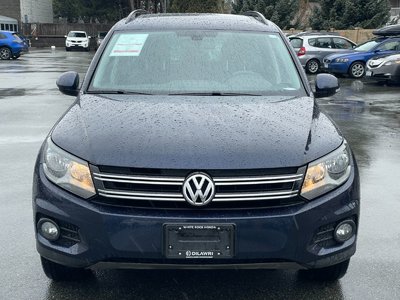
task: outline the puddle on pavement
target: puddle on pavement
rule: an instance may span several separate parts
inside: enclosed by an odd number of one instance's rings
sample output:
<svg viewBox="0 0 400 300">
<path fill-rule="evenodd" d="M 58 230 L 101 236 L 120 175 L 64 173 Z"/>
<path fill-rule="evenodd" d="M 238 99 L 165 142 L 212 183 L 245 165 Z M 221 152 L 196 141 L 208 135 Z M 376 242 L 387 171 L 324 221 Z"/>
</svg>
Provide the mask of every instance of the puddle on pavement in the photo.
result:
<svg viewBox="0 0 400 300">
<path fill-rule="evenodd" d="M 0 99 L 13 96 L 25 96 L 26 94 L 26 89 L 11 88 L 5 89 L 0 89 Z"/>
</svg>

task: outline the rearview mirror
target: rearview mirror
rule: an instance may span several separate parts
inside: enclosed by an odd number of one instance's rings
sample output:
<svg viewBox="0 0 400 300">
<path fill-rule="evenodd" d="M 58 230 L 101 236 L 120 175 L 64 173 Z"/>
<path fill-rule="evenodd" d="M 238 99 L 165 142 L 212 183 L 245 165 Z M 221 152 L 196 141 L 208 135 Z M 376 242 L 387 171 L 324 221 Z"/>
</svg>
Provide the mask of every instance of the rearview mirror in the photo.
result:
<svg viewBox="0 0 400 300">
<path fill-rule="evenodd" d="M 58 85 L 57 86 L 62 93 L 71 96 L 77 96 L 79 93 L 79 75 L 78 73 L 73 71 L 63 73 L 58 79 L 56 83 Z"/>
<path fill-rule="evenodd" d="M 315 92 L 314 94 L 315 98 L 320 98 L 327 97 L 331 96 L 335 94 L 340 90 L 339 83 L 338 79 L 334 76 L 330 74 L 319 74 L 316 76 L 315 83 Z"/>
</svg>

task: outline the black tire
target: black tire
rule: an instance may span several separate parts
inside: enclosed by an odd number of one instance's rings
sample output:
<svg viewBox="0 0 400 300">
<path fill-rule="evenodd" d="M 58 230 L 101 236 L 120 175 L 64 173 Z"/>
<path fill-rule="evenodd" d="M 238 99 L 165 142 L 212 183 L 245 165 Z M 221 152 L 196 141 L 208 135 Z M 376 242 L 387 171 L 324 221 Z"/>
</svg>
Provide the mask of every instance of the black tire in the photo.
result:
<svg viewBox="0 0 400 300">
<path fill-rule="evenodd" d="M 320 62 L 316 59 L 310 59 L 306 64 L 306 68 L 305 68 L 307 73 L 311 74 L 315 74 L 319 72 L 320 68 Z"/>
<path fill-rule="evenodd" d="M 364 62 L 358 61 L 353 63 L 352 63 L 350 67 L 348 72 L 350 77 L 358 79 L 363 78 L 366 72 L 366 67 Z"/>
<path fill-rule="evenodd" d="M 346 274 L 350 261 L 350 259 L 347 260 L 341 263 L 331 266 L 323 268 L 317 269 L 301 270 L 299 271 L 299 275 L 303 278 L 316 281 L 330 282 L 339 280 L 341 278 Z"/>
<path fill-rule="evenodd" d="M 12 53 L 10 49 L 6 47 L 1 47 L 0 50 L 0 59 L 3 60 L 7 60 L 11 59 L 12 55 Z"/>
<path fill-rule="evenodd" d="M 12 59 L 15 60 L 19 58 L 21 56 L 19 55 L 15 55 L 17 56 L 13 56 Z"/>
<path fill-rule="evenodd" d="M 90 50 L 89 46 L 88 48 L 85 48 L 86 53 L 87 52 L 91 51 Z"/>
<path fill-rule="evenodd" d="M 69 49 L 71 48 L 67 47 L 64 49 L 68 52 L 71 50 Z"/>
<path fill-rule="evenodd" d="M 72 268 L 61 265 L 48 260 L 42 256 L 41 259 L 42 269 L 48 278 L 54 281 L 78 281 L 90 277 L 92 273 L 91 271 L 86 269 L 80 268 Z"/>
</svg>

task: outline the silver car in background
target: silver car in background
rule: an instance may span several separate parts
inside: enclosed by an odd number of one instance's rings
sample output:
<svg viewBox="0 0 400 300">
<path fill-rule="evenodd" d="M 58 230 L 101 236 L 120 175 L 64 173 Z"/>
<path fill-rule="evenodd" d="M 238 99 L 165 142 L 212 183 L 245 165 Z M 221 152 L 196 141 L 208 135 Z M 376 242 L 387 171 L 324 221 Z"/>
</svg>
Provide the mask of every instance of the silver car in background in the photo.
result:
<svg viewBox="0 0 400 300">
<path fill-rule="evenodd" d="M 336 53 L 345 53 L 345 52 L 353 49 L 356 45 L 354 42 L 346 38 L 332 34 L 314 33 L 304 34 L 305 33 L 289 37 L 290 43 L 297 53 L 297 55 L 302 65 L 308 74 L 315 74 L 319 72 L 323 66 L 323 59 L 328 55 Z"/>
<path fill-rule="evenodd" d="M 400 54 L 394 54 L 396 55 L 391 55 L 383 57 L 378 57 L 370 59 L 367 63 L 366 79 L 383 82 L 389 82 L 400 83 Z"/>
</svg>

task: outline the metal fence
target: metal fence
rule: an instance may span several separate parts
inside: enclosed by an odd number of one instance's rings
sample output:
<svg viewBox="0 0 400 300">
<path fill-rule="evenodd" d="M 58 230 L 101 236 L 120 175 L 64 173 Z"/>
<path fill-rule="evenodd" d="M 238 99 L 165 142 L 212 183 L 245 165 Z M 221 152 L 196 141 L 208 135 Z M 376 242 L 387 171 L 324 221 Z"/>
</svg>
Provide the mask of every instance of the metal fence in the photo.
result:
<svg viewBox="0 0 400 300">
<path fill-rule="evenodd" d="M 82 23 L 84 24 L 76 23 L 61 24 L 27 23 L 23 23 L 20 28 L 23 34 L 29 37 L 31 41 L 31 45 L 34 47 L 46 47 L 53 46 L 61 47 L 65 46 L 65 35 L 67 35 L 69 31 L 85 31 L 88 35 L 93 37 L 97 36 L 97 33 L 101 31 L 109 31 L 114 24 L 92 24 Z M 92 43 L 95 41 L 92 39 Z"/>
</svg>

